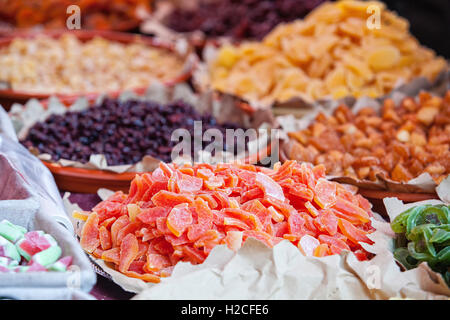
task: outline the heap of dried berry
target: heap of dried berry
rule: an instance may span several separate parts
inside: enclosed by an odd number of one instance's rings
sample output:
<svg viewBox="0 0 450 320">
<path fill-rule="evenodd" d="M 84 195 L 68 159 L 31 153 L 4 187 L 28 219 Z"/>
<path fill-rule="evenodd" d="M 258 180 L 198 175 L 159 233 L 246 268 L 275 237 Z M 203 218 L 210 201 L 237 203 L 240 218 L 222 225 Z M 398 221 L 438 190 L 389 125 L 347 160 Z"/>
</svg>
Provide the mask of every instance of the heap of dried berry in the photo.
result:
<svg viewBox="0 0 450 320">
<path fill-rule="evenodd" d="M 229 36 L 236 39 L 242 39 L 249 38 L 260 39 L 268 33 L 277 25 L 282 22 L 287 22 L 302 18 L 325 0 L 268 0 L 264 1 L 254 0 L 223 0 L 221 1 L 201 1 L 197 9 L 191 10 L 176 9 L 169 16 L 167 20 L 167 25 L 171 28 L 179 32 L 189 32 L 200 30 L 210 37 L 225 36 Z"/>
<path fill-rule="evenodd" d="M 181 128 L 187 129 L 193 138 L 195 121 L 202 121 L 202 133 L 211 128 L 215 128 L 222 131 L 224 139 L 223 144 L 226 151 L 225 130 L 240 128 L 236 124 L 230 123 L 219 124 L 214 117 L 208 114 L 201 115 L 192 106 L 181 101 L 172 102 L 166 105 L 162 105 L 155 102 L 133 100 L 121 101 L 114 99 L 106 99 L 101 103 L 81 111 L 71 111 L 62 115 L 54 114 L 48 117 L 45 121 L 36 123 L 29 131 L 27 137 L 21 142 L 28 148 L 32 147 L 37 148 L 40 153 L 46 153 L 51 155 L 53 160 L 66 159 L 84 163 L 88 162 L 91 154 L 104 154 L 109 165 L 133 164 L 138 162 L 146 155 L 165 161 L 170 163 L 172 148 L 180 141 L 171 141 L 172 131 Z M 194 156 L 194 139 L 192 138 L 191 156 Z M 202 143 L 203 149 L 208 143 Z"/>
</svg>

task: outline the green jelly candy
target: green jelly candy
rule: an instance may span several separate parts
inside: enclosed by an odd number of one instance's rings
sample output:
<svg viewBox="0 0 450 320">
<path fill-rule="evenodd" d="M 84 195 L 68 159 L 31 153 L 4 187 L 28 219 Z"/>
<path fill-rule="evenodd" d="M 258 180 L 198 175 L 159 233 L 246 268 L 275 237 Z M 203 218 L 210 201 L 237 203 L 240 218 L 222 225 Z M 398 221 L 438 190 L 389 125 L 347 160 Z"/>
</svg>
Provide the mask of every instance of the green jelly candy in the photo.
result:
<svg viewBox="0 0 450 320">
<path fill-rule="evenodd" d="M 5 257 L 0 257 L 0 266 L 6 267 L 8 266 L 10 261 L 12 261 L 9 258 Z"/>
<path fill-rule="evenodd" d="M 0 235 L 7 239 L 8 240 L 14 243 L 24 236 L 24 232 L 16 226 L 12 224 L 8 221 L 7 220 L 3 220 L 0 224 Z"/>
<path fill-rule="evenodd" d="M 5 219 L 0 222 L 1 223 L 5 223 L 17 229 L 23 233 L 23 234 L 27 233 L 27 229 L 19 225 L 16 225 Z"/>
<path fill-rule="evenodd" d="M 2 236 L 0 234 L 0 247 L 3 247 L 4 255 L 9 258 L 13 260 L 20 261 L 21 259 L 21 257 L 14 244 Z"/>
<path fill-rule="evenodd" d="M 52 264 L 58 260 L 62 253 L 61 247 L 57 246 L 52 246 L 40 252 L 39 252 L 32 256 L 31 260 L 38 263 L 43 266 L 47 267 Z"/>
<path fill-rule="evenodd" d="M 63 272 L 67 270 L 67 268 L 65 264 L 58 261 L 57 261 L 51 265 L 48 269 L 51 271 L 54 271 Z"/>
</svg>

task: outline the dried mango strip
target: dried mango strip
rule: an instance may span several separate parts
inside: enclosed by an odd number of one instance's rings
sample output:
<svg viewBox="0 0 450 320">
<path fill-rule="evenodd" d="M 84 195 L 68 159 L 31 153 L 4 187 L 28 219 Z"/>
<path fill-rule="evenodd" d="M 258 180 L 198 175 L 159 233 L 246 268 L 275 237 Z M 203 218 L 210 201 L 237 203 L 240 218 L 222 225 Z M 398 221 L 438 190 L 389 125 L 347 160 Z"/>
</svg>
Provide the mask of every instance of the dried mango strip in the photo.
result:
<svg viewBox="0 0 450 320">
<path fill-rule="evenodd" d="M 335 182 L 325 180 L 325 167 L 288 161 L 282 165 L 277 164 L 271 169 L 239 164 L 220 164 L 216 166 L 197 164 L 192 166 L 161 163 L 159 168 L 152 173 L 137 175 L 131 186 L 128 196 L 118 192 L 96 206 L 86 217 L 75 212 L 74 216 L 86 221 L 81 233 L 81 246 L 89 253 L 110 263 L 123 274 L 146 281 L 157 282 L 159 278 L 169 276 L 177 261 L 186 261 L 196 264 L 202 263 L 216 245 L 226 244 L 231 250 L 238 250 L 248 238 L 256 238 L 271 248 L 282 240 L 291 241 L 306 256 L 320 257 L 339 253 L 343 250 L 353 251 L 359 259 L 366 260 L 371 256 L 361 247 L 360 242 L 371 243 L 367 235 L 374 231 L 369 220 L 372 214 L 370 205 L 365 199 Z M 217 178 L 230 182 L 230 176 L 233 181 L 233 187 L 226 183 L 212 190 L 205 182 Z"/>
</svg>

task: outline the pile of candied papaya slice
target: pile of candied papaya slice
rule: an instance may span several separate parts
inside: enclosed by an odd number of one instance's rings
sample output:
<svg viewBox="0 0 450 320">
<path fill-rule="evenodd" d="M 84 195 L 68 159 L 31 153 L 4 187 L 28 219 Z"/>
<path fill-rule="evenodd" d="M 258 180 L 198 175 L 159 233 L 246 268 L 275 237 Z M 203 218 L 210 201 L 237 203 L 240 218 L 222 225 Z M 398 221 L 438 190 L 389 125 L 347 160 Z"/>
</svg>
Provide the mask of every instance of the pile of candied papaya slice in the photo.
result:
<svg viewBox="0 0 450 320">
<path fill-rule="evenodd" d="M 282 240 L 289 240 L 306 256 L 320 257 L 337 254 L 344 250 L 352 251 L 359 260 L 371 259 L 371 255 L 361 247 L 361 242 L 373 244 L 367 235 L 374 231 L 370 219 L 373 215 L 370 203 L 356 192 L 355 188 L 327 180 L 324 166 L 288 161 L 281 165 L 277 163 L 272 169 L 246 164 L 211 164 L 180 165 L 161 163 L 157 169 L 151 173 L 137 174 L 132 182 L 128 194 L 119 191 L 95 206 L 91 212 L 74 212 L 74 217 L 85 220 L 80 236 L 80 244 L 86 252 L 113 265 L 120 273 L 149 282 L 159 282 L 160 278 L 169 276 L 177 262 L 186 261 L 196 265 L 202 263 L 216 245 L 226 244 L 231 250 L 237 251 L 248 238 L 256 238 L 271 248 Z"/>
</svg>

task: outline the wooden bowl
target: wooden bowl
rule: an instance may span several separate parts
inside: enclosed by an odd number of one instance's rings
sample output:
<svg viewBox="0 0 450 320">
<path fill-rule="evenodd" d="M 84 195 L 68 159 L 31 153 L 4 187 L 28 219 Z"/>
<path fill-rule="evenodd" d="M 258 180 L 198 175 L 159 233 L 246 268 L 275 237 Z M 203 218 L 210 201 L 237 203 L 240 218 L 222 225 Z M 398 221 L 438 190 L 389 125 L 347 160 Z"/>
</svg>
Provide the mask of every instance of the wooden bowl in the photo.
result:
<svg viewBox="0 0 450 320">
<path fill-rule="evenodd" d="M 149 46 L 168 50 L 175 53 L 175 45 L 171 42 L 165 42 L 159 39 L 135 34 L 98 30 L 58 30 L 32 31 L 28 30 L 15 32 L 8 36 L 4 37 L 0 37 L 0 48 L 4 47 L 10 44 L 13 39 L 18 38 L 26 38 L 30 39 L 43 34 L 54 38 L 58 38 L 65 34 L 72 34 L 82 41 L 88 41 L 98 36 L 108 40 L 127 44 L 139 41 Z M 62 99 L 69 98 L 76 98 L 80 96 L 86 96 L 97 97 L 105 92 L 85 92 L 73 94 L 60 94 L 34 93 L 10 89 L 4 89 L 0 91 L 0 103 L 7 112 L 13 103 L 25 104 L 29 100 L 33 98 L 40 100 L 47 99 L 51 96 L 54 95 Z M 184 70 L 175 78 L 165 82 L 164 84 L 170 86 L 186 81 L 190 78 L 196 66 L 195 62 L 186 70 Z M 115 97 L 124 91 L 120 90 L 118 91 L 106 92 L 110 96 Z M 147 88 L 145 87 L 132 89 L 139 94 L 143 94 Z"/>
<path fill-rule="evenodd" d="M 51 172 L 59 189 L 65 191 L 76 193 L 96 193 L 99 188 L 106 188 L 115 191 L 119 191 L 128 192 L 131 180 L 139 173 L 135 172 L 117 173 L 103 170 L 88 169 L 69 167 L 62 167 L 61 165 L 42 160 L 43 163 Z M 256 163 L 262 160 L 264 156 L 269 156 L 271 151 L 271 143 L 257 153 L 250 155 L 244 159 L 245 163 Z M 81 96 L 68 96 L 64 97 L 58 97 L 61 103 L 68 107 L 72 104 Z M 238 105 L 242 112 L 250 114 L 256 111 L 245 103 L 239 103 Z M 93 103 L 97 96 L 93 95 L 85 96 L 89 103 Z M 45 109 L 48 105 L 49 99 L 40 101 Z"/>
</svg>

